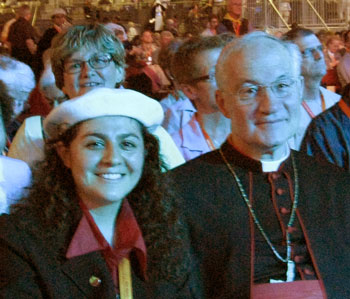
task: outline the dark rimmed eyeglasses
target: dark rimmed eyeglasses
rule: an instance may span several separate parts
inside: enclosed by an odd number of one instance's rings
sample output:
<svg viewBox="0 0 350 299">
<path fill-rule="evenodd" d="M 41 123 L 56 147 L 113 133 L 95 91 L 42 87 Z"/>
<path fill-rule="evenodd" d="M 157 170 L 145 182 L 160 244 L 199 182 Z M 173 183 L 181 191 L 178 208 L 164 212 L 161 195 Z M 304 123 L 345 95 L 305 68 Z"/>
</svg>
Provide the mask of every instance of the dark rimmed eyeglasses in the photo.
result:
<svg viewBox="0 0 350 299">
<path fill-rule="evenodd" d="M 314 53 L 319 52 L 323 52 L 323 47 L 324 46 L 320 45 L 319 46 L 311 48 L 306 48 L 305 50 L 301 51 L 302 55 L 306 57 L 308 57 L 314 55 Z"/>
<path fill-rule="evenodd" d="M 81 72 L 82 69 L 84 64 L 87 63 L 91 68 L 96 69 L 102 69 L 108 66 L 112 60 L 112 57 L 109 55 L 100 56 L 102 55 L 96 55 L 85 61 L 83 60 L 74 60 L 64 63 L 64 71 L 65 73 L 74 74 Z"/>
</svg>

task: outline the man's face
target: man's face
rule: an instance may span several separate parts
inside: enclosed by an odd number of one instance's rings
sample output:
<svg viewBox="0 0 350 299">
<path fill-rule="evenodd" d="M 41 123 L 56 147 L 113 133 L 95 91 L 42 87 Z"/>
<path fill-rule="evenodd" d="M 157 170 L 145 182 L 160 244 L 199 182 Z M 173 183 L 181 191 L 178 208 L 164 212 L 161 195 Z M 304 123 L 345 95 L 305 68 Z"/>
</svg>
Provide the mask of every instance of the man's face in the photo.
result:
<svg viewBox="0 0 350 299">
<path fill-rule="evenodd" d="M 148 43 L 152 43 L 153 41 L 152 33 L 149 31 L 145 31 L 142 35 L 141 40 L 143 41 L 141 42 Z"/>
<path fill-rule="evenodd" d="M 326 65 L 323 54 L 322 45 L 316 35 L 309 35 L 307 36 L 298 38 L 294 41 L 299 47 L 302 54 L 302 75 L 306 78 L 304 79 L 311 78 L 318 78 L 318 77 L 322 78 L 326 73 Z"/>
<path fill-rule="evenodd" d="M 237 17 L 240 17 L 242 14 L 242 0 L 227 0 L 227 12 Z"/>
<path fill-rule="evenodd" d="M 302 91 L 302 81 L 292 68 L 292 63 L 289 52 L 276 42 L 262 40 L 263 44 L 257 44 L 233 54 L 228 58 L 225 74 L 226 78 L 230 78 L 226 85 L 225 89 L 217 92 L 217 104 L 225 116 L 231 119 L 232 127 L 232 141 L 236 148 L 244 153 L 256 152 L 262 155 L 266 153 L 272 153 L 286 145 L 287 140 L 295 134 L 299 119 L 299 113 Z"/>
<path fill-rule="evenodd" d="M 215 66 L 221 51 L 221 48 L 217 48 L 215 49 L 207 50 L 200 53 L 196 56 L 195 60 L 196 64 L 200 67 L 197 78 L 200 78 L 209 75 L 209 78 L 203 79 L 191 84 L 192 95 L 188 97 L 194 102 L 197 109 L 199 113 L 211 113 L 219 111 L 216 102 L 215 95 L 217 88 L 215 77 Z"/>
<path fill-rule="evenodd" d="M 66 20 L 66 16 L 63 14 L 57 14 L 53 16 L 53 20 L 52 18 L 54 24 L 60 27 L 64 24 Z"/>
<path fill-rule="evenodd" d="M 218 24 L 218 19 L 216 18 L 212 18 L 210 21 L 210 28 L 212 29 L 216 29 L 216 27 L 217 27 L 219 23 Z"/>
<path fill-rule="evenodd" d="M 330 52 L 335 53 L 338 51 L 341 45 L 341 41 L 336 39 L 333 39 L 328 45 L 327 47 Z"/>
</svg>

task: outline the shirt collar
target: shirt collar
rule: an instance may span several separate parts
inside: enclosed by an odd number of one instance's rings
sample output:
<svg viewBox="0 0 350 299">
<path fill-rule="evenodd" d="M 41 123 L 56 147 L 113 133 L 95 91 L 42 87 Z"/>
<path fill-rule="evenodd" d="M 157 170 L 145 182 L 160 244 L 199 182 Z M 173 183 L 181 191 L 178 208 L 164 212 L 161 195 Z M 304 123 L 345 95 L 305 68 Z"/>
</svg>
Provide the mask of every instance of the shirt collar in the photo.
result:
<svg viewBox="0 0 350 299">
<path fill-rule="evenodd" d="M 247 169 L 254 172 L 264 172 L 261 161 L 255 160 L 247 156 L 235 149 L 233 145 L 229 142 L 229 137 L 221 147 L 222 150 L 228 162 L 241 168 Z M 282 169 L 284 167 L 285 163 L 289 161 L 290 151 L 289 149 L 288 154 L 288 155 L 287 155 L 279 161 L 278 167 L 277 168 L 279 169 L 274 168 L 275 170 L 273 171 L 278 171 Z"/>
<path fill-rule="evenodd" d="M 116 223 L 116 228 L 114 237 L 116 246 L 113 249 L 108 243 L 103 236 L 85 205 L 81 201 L 81 206 L 83 213 L 83 215 L 73 236 L 65 256 L 69 259 L 97 251 L 102 251 L 105 257 L 107 256 L 108 260 L 114 264 L 117 265 L 123 257 L 128 257 L 131 252 L 135 252 L 142 273 L 145 279 L 146 277 L 147 256 L 145 243 L 135 217 L 128 201 L 125 199 L 122 204 Z"/>
</svg>

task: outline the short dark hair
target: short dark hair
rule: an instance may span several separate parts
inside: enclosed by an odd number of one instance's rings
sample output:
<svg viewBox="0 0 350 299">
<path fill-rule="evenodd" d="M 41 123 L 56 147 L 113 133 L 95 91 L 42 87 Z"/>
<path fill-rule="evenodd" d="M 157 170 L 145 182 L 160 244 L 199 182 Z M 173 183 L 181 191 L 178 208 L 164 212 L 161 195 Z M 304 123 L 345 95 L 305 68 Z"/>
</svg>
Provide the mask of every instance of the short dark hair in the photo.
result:
<svg viewBox="0 0 350 299">
<path fill-rule="evenodd" d="M 218 48 L 223 48 L 228 43 L 227 39 L 221 38 L 219 34 L 215 36 L 203 37 L 200 36 L 191 38 L 186 41 L 179 47 L 174 56 L 171 63 L 171 72 L 175 79 L 179 83 L 189 83 L 194 78 L 199 77 L 199 67 L 196 60 L 197 55 L 207 50 L 210 50 Z"/>
<path fill-rule="evenodd" d="M 299 38 L 302 37 L 310 36 L 311 35 L 315 35 L 315 34 L 312 30 L 305 28 L 301 27 L 297 27 L 285 33 L 282 37 L 283 40 L 288 41 L 294 41 Z"/>
</svg>

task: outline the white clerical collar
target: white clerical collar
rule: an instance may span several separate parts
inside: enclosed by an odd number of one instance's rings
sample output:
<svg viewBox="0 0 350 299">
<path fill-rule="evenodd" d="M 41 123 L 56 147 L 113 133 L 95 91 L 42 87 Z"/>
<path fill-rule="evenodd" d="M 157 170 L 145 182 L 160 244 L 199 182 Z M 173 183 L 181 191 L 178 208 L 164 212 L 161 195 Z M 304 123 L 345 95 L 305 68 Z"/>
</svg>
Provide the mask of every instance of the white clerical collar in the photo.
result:
<svg viewBox="0 0 350 299">
<path fill-rule="evenodd" d="M 290 150 L 288 146 L 286 148 L 285 155 L 280 158 L 281 159 L 270 161 L 272 160 L 260 160 L 262 167 L 263 172 L 272 172 L 277 171 L 282 162 L 286 160 L 289 156 L 290 154 Z"/>
</svg>

